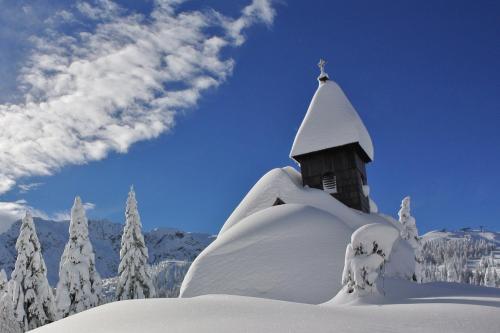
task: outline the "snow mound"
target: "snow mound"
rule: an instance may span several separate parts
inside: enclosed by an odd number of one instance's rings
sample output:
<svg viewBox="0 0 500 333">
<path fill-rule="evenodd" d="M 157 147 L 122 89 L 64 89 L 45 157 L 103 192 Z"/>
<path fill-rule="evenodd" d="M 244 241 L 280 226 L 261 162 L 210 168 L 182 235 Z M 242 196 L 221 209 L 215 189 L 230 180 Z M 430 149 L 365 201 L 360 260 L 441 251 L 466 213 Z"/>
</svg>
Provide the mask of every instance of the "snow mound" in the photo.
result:
<svg viewBox="0 0 500 333">
<path fill-rule="evenodd" d="M 338 84 L 333 81 L 329 80 L 320 84 L 312 99 L 304 119 L 298 131 L 294 141 L 290 155 L 291 157 L 306 154 L 312 152 L 353 143 L 358 142 L 371 160 L 374 158 L 374 150 L 371 138 L 365 126 L 357 113 Z"/>
<path fill-rule="evenodd" d="M 189 297 L 207 294 L 231 294 L 285 300 L 306 303 L 320 303 L 332 298 L 340 287 L 344 251 L 352 231 L 350 227 L 334 216 L 326 212 L 310 206 L 295 204 L 287 204 L 269 208 L 247 217 L 237 225 L 218 237 L 194 262 L 184 280 L 181 290 L 181 297 Z"/>
<path fill-rule="evenodd" d="M 353 231 L 363 225 L 375 223 L 398 228 L 399 223 L 377 214 L 366 214 L 346 206 L 322 190 L 302 187 L 300 176 L 294 169 L 288 167 L 281 169 L 274 169 L 261 178 L 226 221 L 217 239 L 196 258 L 186 276 L 181 287 L 181 297 L 191 297 L 209 294 L 226 294 L 267 298 L 315 304 L 331 299 L 341 287 L 341 279 L 344 263 L 345 250 Z M 389 263 L 387 269 L 395 274 L 400 270 L 401 263 L 413 262 L 412 248 L 401 246 Z M 286 204 L 273 206 L 278 198 Z"/>
<path fill-rule="evenodd" d="M 359 248 L 371 249 L 376 242 L 377 246 L 377 249 L 373 249 L 373 252 L 383 251 L 381 253 L 388 256 L 391 252 L 394 243 L 399 236 L 399 232 L 397 229 L 389 227 L 384 225 L 376 224 L 369 224 L 359 228 L 352 234 L 351 239 L 351 244 L 354 249 Z"/>
<path fill-rule="evenodd" d="M 351 236 L 351 243 L 347 246 L 345 258 L 344 270 L 342 276 L 342 282 L 344 285 L 344 291 L 348 293 L 356 292 L 362 295 L 373 292 L 378 292 L 376 286 L 376 282 L 384 263 L 389 260 L 394 243 L 400 238 L 398 230 L 390 226 L 379 224 L 368 224 L 357 229 Z"/>
<path fill-rule="evenodd" d="M 323 304 L 327 306 L 337 305 L 378 305 L 429 304 L 439 304 L 439 303 L 480 305 L 489 306 L 500 307 L 500 290 L 493 288 L 480 287 L 457 283 L 440 282 L 424 283 L 421 284 L 412 282 L 408 280 L 395 278 L 384 278 L 377 281 L 377 286 L 381 292 L 359 298 L 357 295 L 340 292 L 331 300 Z"/>
<path fill-rule="evenodd" d="M 272 206 L 278 197 L 287 204 L 292 203 L 308 205 L 325 211 L 345 222 L 354 230 L 368 223 L 379 223 L 395 225 L 399 224 L 393 220 L 377 214 L 368 214 L 350 208 L 334 198 L 329 194 L 322 190 L 302 186 L 302 181 L 300 173 L 291 167 L 285 167 L 271 170 L 260 179 L 253 187 L 229 217 L 223 226 L 219 234 L 221 235 L 239 222 L 244 218 L 259 211 Z"/>
<path fill-rule="evenodd" d="M 500 326 L 500 318 L 497 311 L 500 306 L 500 290 L 455 284 L 438 283 L 419 285 L 404 281 L 388 280 L 386 290 L 388 295 L 386 304 L 376 305 L 365 304 L 358 306 L 330 303 L 322 305 L 312 305 L 237 296 L 213 295 L 184 299 L 153 299 L 116 302 L 92 309 L 32 331 L 36 333 L 105 333 L 116 332 L 125 333 L 146 332 L 150 333 L 177 332 L 220 332 L 342 332 L 346 333 L 429 332 L 450 333 L 465 332 L 497 333 Z"/>
</svg>

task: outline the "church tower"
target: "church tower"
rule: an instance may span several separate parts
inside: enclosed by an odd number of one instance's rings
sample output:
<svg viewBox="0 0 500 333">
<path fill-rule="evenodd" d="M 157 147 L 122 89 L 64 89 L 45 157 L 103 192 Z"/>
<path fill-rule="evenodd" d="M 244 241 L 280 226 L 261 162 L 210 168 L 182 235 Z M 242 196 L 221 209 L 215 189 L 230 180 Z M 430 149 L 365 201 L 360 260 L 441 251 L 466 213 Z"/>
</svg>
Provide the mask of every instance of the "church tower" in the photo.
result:
<svg viewBox="0 0 500 333">
<path fill-rule="evenodd" d="M 361 119 L 337 83 L 329 79 L 328 74 L 324 71 L 325 61 L 321 59 L 318 65 L 321 71 L 318 79 L 319 85 L 311 101 L 304 119 L 297 133 L 289 156 L 299 163 L 301 170 L 303 185 L 324 190 L 349 207 L 365 212 L 370 213 L 369 194 L 369 188 L 367 183 L 366 164 L 373 160 L 374 152 L 373 145 L 369 134 Z"/>
</svg>

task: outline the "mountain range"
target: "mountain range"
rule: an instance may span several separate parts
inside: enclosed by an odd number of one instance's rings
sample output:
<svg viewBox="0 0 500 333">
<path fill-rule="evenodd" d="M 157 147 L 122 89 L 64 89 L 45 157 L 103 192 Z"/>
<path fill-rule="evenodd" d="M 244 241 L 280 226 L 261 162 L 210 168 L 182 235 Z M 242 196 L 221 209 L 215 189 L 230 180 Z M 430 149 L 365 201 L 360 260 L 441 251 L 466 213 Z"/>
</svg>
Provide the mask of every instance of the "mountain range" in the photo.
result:
<svg viewBox="0 0 500 333">
<path fill-rule="evenodd" d="M 206 247 L 215 239 L 215 235 L 187 232 L 172 228 L 157 228 L 144 232 L 145 241 L 149 251 L 149 264 L 157 264 L 167 260 L 174 260 L 191 262 Z M 97 269 L 103 279 L 116 276 L 119 263 L 119 254 L 123 225 L 106 220 L 89 220 L 89 234 L 95 252 Z M 35 218 L 35 224 L 46 264 L 49 283 L 54 287 L 58 280 L 59 262 L 68 238 L 69 221 L 54 221 Z M 16 258 L 15 244 L 19 233 L 21 221 L 17 221 L 6 231 L 0 234 L 0 269 L 4 268 L 9 276 L 13 269 Z"/>
</svg>

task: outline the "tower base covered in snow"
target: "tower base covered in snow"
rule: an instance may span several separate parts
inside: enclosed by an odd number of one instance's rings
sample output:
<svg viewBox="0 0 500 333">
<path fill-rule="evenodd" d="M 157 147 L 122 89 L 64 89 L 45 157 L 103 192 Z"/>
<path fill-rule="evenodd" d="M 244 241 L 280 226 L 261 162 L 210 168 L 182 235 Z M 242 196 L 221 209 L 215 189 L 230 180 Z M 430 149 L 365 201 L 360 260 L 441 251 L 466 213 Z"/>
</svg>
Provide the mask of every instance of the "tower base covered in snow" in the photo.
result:
<svg viewBox="0 0 500 333">
<path fill-rule="evenodd" d="M 364 194 L 363 186 L 367 184 L 367 180 L 365 164 L 370 161 L 369 157 L 365 154 L 357 142 L 337 147 L 297 156 L 293 158 L 300 163 L 302 176 L 303 185 L 324 190 L 346 205 L 352 208 L 369 213 L 370 209 L 368 196 Z"/>
</svg>

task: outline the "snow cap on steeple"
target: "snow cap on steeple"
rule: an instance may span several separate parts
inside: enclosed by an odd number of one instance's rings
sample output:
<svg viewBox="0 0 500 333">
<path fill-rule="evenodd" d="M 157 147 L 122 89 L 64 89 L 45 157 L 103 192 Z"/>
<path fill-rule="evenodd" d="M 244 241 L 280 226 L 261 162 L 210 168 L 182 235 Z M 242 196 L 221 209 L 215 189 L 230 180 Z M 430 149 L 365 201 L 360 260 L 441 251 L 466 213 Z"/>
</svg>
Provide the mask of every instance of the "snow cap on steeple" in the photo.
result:
<svg viewBox="0 0 500 333">
<path fill-rule="evenodd" d="M 374 151 L 372 141 L 366 128 L 358 114 L 342 90 L 337 83 L 329 79 L 328 75 L 324 70 L 325 60 L 320 60 L 319 65 L 321 72 L 318 78 L 319 85 L 312 99 L 304 119 L 297 133 L 290 153 L 290 157 L 294 157 L 322 150 L 341 146 L 353 143 L 358 143 L 368 158 L 373 161 L 374 155 Z"/>
<path fill-rule="evenodd" d="M 325 66 L 327 62 L 323 59 L 320 59 L 318 66 L 320 69 L 320 75 L 318 76 L 318 80 L 320 83 L 320 84 L 329 80 L 329 76 L 328 75 L 325 71 Z"/>
</svg>

